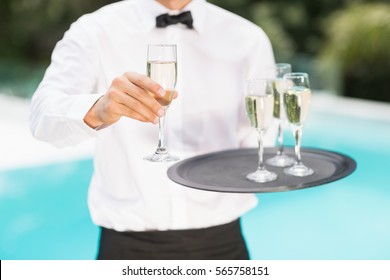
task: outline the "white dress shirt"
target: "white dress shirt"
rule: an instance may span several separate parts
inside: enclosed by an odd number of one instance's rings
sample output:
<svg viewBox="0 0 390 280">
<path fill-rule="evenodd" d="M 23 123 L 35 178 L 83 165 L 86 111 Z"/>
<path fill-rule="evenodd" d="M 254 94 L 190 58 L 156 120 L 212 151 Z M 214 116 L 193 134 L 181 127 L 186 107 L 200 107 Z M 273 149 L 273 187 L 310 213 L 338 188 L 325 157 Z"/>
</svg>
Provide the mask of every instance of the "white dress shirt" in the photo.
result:
<svg viewBox="0 0 390 280">
<path fill-rule="evenodd" d="M 202 0 L 193 0 L 182 11 L 190 10 L 194 19 L 194 30 L 178 24 L 162 28 L 155 28 L 155 17 L 163 13 L 177 13 L 152 0 L 126 0 L 106 6 L 95 12 L 83 16 L 74 23 L 54 49 L 51 63 L 32 100 L 31 128 L 35 137 L 61 147 L 74 145 L 92 137 L 96 137 L 96 150 L 94 158 L 94 171 L 89 190 L 88 203 L 93 221 L 98 225 L 121 231 L 131 230 L 135 231 L 201 228 L 230 222 L 257 205 L 257 197 L 252 194 L 234 194 L 203 191 L 181 186 L 169 180 L 166 174 L 167 168 L 173 163 L 155 163 L 143 160 L 144 156 L 152 154 L 158 145 L 158 126 L 123 117 L 116 123 L 96 132 L 83 122 L 83 118 L 96 100 L 106 92 L 113 79 L 128 71 L 146 73 L 146 46 L 151 43 L 173 43 L 178 45 L 178 76 L 177 89 L 180 96 L 171 104 L 166 117 L 166 135 L 168 150 L 182 159 L 201 154 L 247 146 L 257 146 L 244 109 L 244 82 L 246 78 L 264 76 L 266 67 L 274 64 L 272 48 L 267 37 L 261 29 L 248 21 Z M 265 145 L 274 145 L 274 130 L 270 130 Z"/>
</svg>

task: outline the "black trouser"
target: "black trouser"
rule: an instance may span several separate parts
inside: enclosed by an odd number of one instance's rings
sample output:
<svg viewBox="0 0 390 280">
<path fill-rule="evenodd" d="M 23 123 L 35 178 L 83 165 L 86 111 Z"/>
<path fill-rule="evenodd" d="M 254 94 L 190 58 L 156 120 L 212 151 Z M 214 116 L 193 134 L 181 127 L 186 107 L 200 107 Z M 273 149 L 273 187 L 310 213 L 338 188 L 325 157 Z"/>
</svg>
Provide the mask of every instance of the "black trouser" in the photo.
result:
<svg viewBox="0 0 390 280">
<path fill-rule="evenodd" d="M 149 259 L 162 260 L 198 260 L 205 259 L 222 260 L 237 259 L 245 260 L 250 258 L 242 235 L 239 220 L 235 221 L 227 224 L 202 229 L 184 230 L 156 231 L 134 232 L 118 232 L 110 229 L 102 228 L 101 232 L 98 259 L 102 260 L 105 259 L 117 260 L 121 259 L 132 260 L 145 260 Z"/>
</svg>

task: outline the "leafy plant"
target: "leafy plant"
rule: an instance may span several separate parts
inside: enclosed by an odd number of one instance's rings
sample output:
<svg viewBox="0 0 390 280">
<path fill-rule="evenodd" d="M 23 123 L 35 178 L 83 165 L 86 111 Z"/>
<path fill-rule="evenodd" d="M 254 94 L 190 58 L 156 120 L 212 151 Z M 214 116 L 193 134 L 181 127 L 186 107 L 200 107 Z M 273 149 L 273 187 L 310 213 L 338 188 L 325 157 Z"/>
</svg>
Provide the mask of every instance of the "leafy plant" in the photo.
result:
<svg viewBox="0 0 390 280">
<path fill-rule="evenodd" d="M 344 95 L 375 100 L 390 102 L 390 97 L 388 84 L 390 79 L 390 5 L 385 3 L 377 3 L 375 4 L 369 4 L 355 5 L 335 13 L 326 20 L 324 26 L 327 35 L 327 39 L 323 49 L 322 58 L 323 63 L 329 65 L 337 66 L 341 75 L 341 88 Z"/>
</svg>

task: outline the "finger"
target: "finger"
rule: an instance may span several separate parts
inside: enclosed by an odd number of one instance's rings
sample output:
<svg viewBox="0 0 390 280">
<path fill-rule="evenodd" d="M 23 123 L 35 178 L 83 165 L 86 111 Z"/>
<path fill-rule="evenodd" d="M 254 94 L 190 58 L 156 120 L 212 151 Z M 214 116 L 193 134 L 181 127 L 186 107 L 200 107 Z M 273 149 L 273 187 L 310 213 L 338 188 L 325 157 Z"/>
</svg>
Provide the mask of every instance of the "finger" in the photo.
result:
<svg viewBox="0 0 390 280">
<path fill-rule="evenodd" d="M 120 112 L 124 115 L 129 114 L 129 110 L 136 113 L 141 116 L 145 119 L 144 121 L 150 122 L 154 123 L 157 117 L 163 116 L 164 112 L 160 104 L 151 97 L 149 93 L 144 93 L 145 95 L 149 95 L 149 97 L 139 97 L 139 99 L 134 97 L 134 89 L 131 94 L 122 93 L 119 97 L 118 95 L 119 101 L 118 99 L 119 104 L 125 107 L 127 109 Z M 157 103 L 151 106 L 146 105 L 148 103 Z M 151 109 L 151 107 L 155 107 L 159 108 L 156 113 L 156 109 Z M 143 102 L 139 100 L 143 98 Z"/>
<path fill-rule="evenodd" d="M 112 98 L 106 101 L 104 106 L 106 109 L 104 115 L 105 122 L 111 124 L 115 122 L 122 116 L 124 116 L 135 119 L 145 122 L 150 122 L 154 123 L 158 120 L 158 116 L 151 111 L 140 102 L 136 99 L 122 91 L 113 89 L 108 93 Z"/>
<path fill-rule="evenodd" d="M 128 103 L 129 100 L 126 97 L 126 95 L 130 96 L 141 102 L 145 106 L 149 108 L 155 115 L 159 116 L 163 116 L 164 112 L 161 105 L 154 98 L 149 92 L 135 84 L 130 81 L 124 75 L 114 79 L 112 83 L 112 88 L 110 92 L 112 99 L 127 106 L 132 106 L 132 103 Z"/>
<path fill-rule="evenodd" d="M 162 98 L 165 94 L 165 91 L 162 86 L 155 82 L 150 78 L 148 76 L 133 72 L 128 72 L 123 75 L 129 80 L 129 81 L 145 90 L 150 92 L 155 95 L 161 96 Z"/>
<path fill-rule="evenodd" d="M 125 116 L 132 117 L 133 113 L 129 113 L 130 110 L 135 111 L 134 109 L 129 108 L 129 101 L 126 99 L 134 99 L 128 95 L 120 89 L 118 89 L 118 81 L 115 81 L 116 86 L 112 86 L 107 93 L 107 94 L 102 97 L 99 101 L 98 108 L 99 116 L 102 121 L 107 124 L 111 124 L 116 122 L 121 116 Z M 143 115 L 142 118 L 138 117 L 135 118 L 147 121 L 147 120 Z M 150 118 L 154 120 L 156 118 L 152 112 Z"/>
<path fill-rule="evenodd" d="M 143 122 L 150 122 L 155 124 L 158 123 L 158 117 L 155 117 L 154 120 L 151 121 L 141 114 L 136 111 L 131 109 L 131 108 L 124 106 L 126 105 L 119 105 L 122 106 L 120 110 L 124 113 L 122 115 L 127 117 L 133 119 Z"/>
<path fill-rule="evenodd" d="M 176 99 L 178 96 L 178 92 L 175 90 L 173 94 L 172 99 Z"/>
<path fill-rule="evenodd" d="M 119 92 L 122 92 L 133 98 L 137 100 L 145 106 L 150 110 L 157 116 L 163 116 L 164 112 L 161 105 L 149 92 L 135 84 L 123 78 L 115 81 L 115 85 L 118 89 Z M 113 98 L 120 98 L 117 100 L 127 106 L 140 105 L 137 103 L 128 103 L 132 101 L 131 100 L 122 95 L 118 95 L 118 96 Z"/>
<path fill-rule="evenodd" d="M 163 111 L 162 106 L 154 96 L 152 95 L 147 91 L 133 84 L 130 84 L 126 90 L 126 93 L 140 102 L 150 110 L 156 114 L 156 115 L 161 116 L 163 115 Z"/>
</svg>

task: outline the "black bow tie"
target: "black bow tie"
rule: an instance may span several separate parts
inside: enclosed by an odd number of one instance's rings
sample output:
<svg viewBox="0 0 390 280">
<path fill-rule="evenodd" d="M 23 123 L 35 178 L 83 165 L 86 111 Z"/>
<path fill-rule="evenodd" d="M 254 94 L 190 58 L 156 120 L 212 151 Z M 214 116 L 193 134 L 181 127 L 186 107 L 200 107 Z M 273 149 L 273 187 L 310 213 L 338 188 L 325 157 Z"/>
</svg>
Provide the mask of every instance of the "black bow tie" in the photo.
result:
<svg viewBox="0 0 390 280">
<path fill-rule="evenodd" d="M 185 24 L 188 28 L 192 29 L 193 27 L 193 19 L 190 11 L 187 11 L 177 15 L 169 15 L 168 13 L 160 15 L 161 16 L 156 17 L 156 27 L 161 28 L 174 24 L 180 23 Z"/>
</svg>

